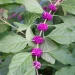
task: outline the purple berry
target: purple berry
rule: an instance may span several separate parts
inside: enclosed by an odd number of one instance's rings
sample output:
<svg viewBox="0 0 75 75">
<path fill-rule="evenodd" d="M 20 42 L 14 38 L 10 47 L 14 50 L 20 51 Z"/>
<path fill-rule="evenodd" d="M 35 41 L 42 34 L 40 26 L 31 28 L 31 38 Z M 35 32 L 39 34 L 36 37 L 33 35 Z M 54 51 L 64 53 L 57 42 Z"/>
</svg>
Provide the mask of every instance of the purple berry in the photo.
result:
<svg viewBox="0 0 75 75">
<path fill-rule="evenodd" d="M 38 24 L 37 28 L 40 32 L 42 30 L 43 31 L 47 31 L 48 29 L 48 25 L 44 23 L 39 23 L 41 24 Z"/>
<path fill-rule="evenodd" d="M 57 6 L 56 8 L 55 4 L 50 4 L 49 7 L 49 9 L 53 11 L 54 13 L 57 9 Z"/>
<path fill-rule="evenodd" d="M 48 19 L 46 20 L 50 21 L 54 18 L 53 17 L 50 13 L 46 12 L 42 12 L 44 13 L 42 15 L 43 19 Z"/>
<path fill-rule="evenodd" d="M 32 55 L 35 56 L 40 57 L 42 54 L 42 50 L 39 48 L 33 48 L 32 51 Z"/>
<path fill-rule="evenodd" d="M 41 63 L 37 61 L 34 61 L 33 64 L 34 65 L 36 69 L 40 69 L 41 67 Z"/>
<path fill-rule="evenodd" d="M 43 9 L 45 11 L 47 11 L 47 6 L 44 6 Z"/>
<path fill-rule="evenodd" d="M 34 38 L 32 39 L 35 44 L 41 44 L 45 41 L 44 40 L 41 36 L 34 36 Z"/>
</svg>

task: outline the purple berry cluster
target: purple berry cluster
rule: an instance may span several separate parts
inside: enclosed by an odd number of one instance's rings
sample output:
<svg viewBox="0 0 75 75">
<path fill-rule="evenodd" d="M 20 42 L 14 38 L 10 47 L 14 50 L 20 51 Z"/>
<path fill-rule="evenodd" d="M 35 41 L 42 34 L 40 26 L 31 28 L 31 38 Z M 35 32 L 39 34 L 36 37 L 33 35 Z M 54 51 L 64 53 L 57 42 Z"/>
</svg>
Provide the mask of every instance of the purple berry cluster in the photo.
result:
<svg viewBox="0 0 75 75">
<path fill-rule="evenodd" d="M 33 64 L 37 70 L 38 69 L 41 68 L 41 63 L 37 61 L 34 61 Z"/>
<path fill-rule="evenodd" d="M 58 8 L 54 5 L 56 4 L 51 4 L 50 6 L 49 4 L 49 9 L 53 11 L 54 13 L 57 9 Z"/>
<path fill-rule="evenodd" d="M 44 19 L 48 19 L 46 20 L 50 21 L 54 18 L 53 17 L 50 13 L 46 12 L 43 12 L 42 17 Z"/>
<path fill-rule="evenodd" d="M 34 38 L 32 39 L 35 44 L 41 44 L 45 41 L 44 40 L 41 36 L 34 36 Z"/>
<path fill-rule="evenodd" d="M 32 55 L 35 56 L 40 57 L 42 54 L 42 50 L 39 48 L 33 48 L 32 51 Z"/>
<path fill-rule="evenodd" d="M 52 10 L 50 11 L 56 12 L 57 10 L 57 8 L 55 4 L 53 4 L 49 3 L 49 6 L 44 6 L 43 9 L 45 11 Z M 45 16 L 46 14 L 46 13 L 48 14 L 50 13 L 48 13 L 46 11 Z M 56 2 L 57 2 L 57 1 L 56 0 Z"/>
<path fill-rule="evenodd" d="M 40 32 L 42 30 L 43 31 L 47 31 L 48 29 L 48 25 L 44 23 L 39 23 L 41 24 L 38 24 L 37 28 Z"/>
<path fill-rule="evenodd" d="M 45 21 L 38 24 L 37 26 L 37 30 L 41 32 L 41 31 L 44 32 L 42 31 L 47 31 L 48 29 L 48 24 L 46 24 L 46 21 L 51 21 L 53 18 L 53 16 L 50 12 L 44 11 L 42 15 L 42 17 Z M 41 48 L 35 47 L 37 48 L 34 48 L 31 50 L 32 56 L 38 57 L 37 58 L 41 56 L 43 52 Z M 44 42 L 44 38 L 40 35 L 36 35 L 38 36 L 34 36 L 32 40 L 33 40 L 34 44 L 39 45 L 43 43 Z M 33 62 L 33 64 L 36 69 L 40 69 L 41 67 L 41 63 L 36 60 Z M 50 4 L 48 7 L 50 11 L 56 12 L 55 11 L 57 10 L 57 6 L 56 8 L 55 4 Z"/>
</svg>

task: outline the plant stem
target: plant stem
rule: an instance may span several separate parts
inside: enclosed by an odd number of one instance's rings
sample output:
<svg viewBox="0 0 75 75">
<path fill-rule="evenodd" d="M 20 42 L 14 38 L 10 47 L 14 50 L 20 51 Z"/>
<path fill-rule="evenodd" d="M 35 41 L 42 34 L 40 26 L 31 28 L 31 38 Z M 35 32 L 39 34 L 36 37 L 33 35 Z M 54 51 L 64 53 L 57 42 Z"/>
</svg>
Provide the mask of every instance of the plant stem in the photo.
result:
<svg viewBox="0 0 75 75">
<path fill-rule="evenodd" d="M 41 29 L 39 36 L 41 36 L 43 32 Z M 59 0 L 54 4 L 57 5 L 58 4 L 60 0 Z M 47 20 L 46 18 L 44 21 L 44 25 L 47 21 Z M 38 70 L 36 68 L 36 74 L 38 75 Z M 39 48 L 39 44 L 37 44 L 37 48 Z M 37 61 L 37 55 L 35 60 Z M 49 13 L 53 12 L 51 11 L 51 9 Z M 44 34 L 43 33 L 43 35 L 44 35 Z"/>
<path fill-rule="evenodd" d="M 36 70 L 36 74 L 39 75 L 37 68 Z"/>
<path fill-rule="evenodd" d="M 46 23 L 47 19 L 45 19 L 44 21 L 44 25 Z"/>
<path fill-rule="evenodd" d="M 41 29 L 39 36 L 41 36 L 43 31 Z"/>
<path fill-rule="evenodd" d="M 14 26 L 7 22 L 7 21 L 0 18 L 0 20 L 4 22 L 6 24 L 10 26 L 16 30 L 21 33 L 25 36 L 25 34 L 23 32 L 19 30 Z"/>
<path fill-rule="evenodd" d="M 56 7 L 60 2 L 60 0 L 58 0 L 55 4 Z"/>
<path fill-rule="evenodd" d="M 43 32 L 42 29 L 39 34 L 39 36 L 41 36 Z M 43 23 L 45 24 L 47 21 L 47 19 L 45 19 Z M 38 70 L 36 70 L 37 75 L 38 75 Z M 40 44 L 37 44 L 37 49 L 39 45 Z M 36 57 L 36 62 L 37 60 L 37 55 Z M 51 12 L 52 11 L 48 12 L 51 13 Z"/>
</svg>

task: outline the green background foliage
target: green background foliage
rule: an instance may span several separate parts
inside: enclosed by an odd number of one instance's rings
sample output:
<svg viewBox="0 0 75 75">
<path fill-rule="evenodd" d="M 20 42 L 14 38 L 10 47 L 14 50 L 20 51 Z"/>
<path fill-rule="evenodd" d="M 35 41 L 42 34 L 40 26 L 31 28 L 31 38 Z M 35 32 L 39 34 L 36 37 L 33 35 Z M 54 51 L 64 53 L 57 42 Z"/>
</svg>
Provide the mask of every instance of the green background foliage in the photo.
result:
<svg viewBox="0 0 75 75">
<path fill-rule="evenodd" d="M 2 14 L 0 10 L 0 53 L 1 59 L 0 57 L 1 62 L 0 67 L 0 75 L 36 75 L 36 72 L 34 68 L 33 63 L 34 57 L 32 57 L 31 52 L 30 54 L 32 48 L 36 46 L 35 45 L 32 41 L 33 36 L 38 35 L 39 33 L 36 28 L 36 25 L 44 20 L 41 19 L 41 15 L 43 11 L 44 11 L 42 7 L 52 1 L 50 0 L 47 2 L 45 2 L 43 6 L 40 5 L 40 1 L 42 0 L 39 0 L 39 2 L 36 0 L 0 0 L 0 8 L 2 8 L 4 10 Z M 43 51 L 43 53 L 40 59 L 38 60 L 42 63 L 42 67 L 40 70 L 44 71 L 47 67 L 48 70 L 48 65 L 50 69 L 51 75 L 74 75 L 75 73 L 75 0 L 64 0 L 58 7 L 58 8 L 57 12 L 53 15 L 53 19 L 51 22 L 47 22 L 49 26 L 49 27 L 48 31 L 43 34 L 45 41 L 40 47 Z M 20 13 L 23 17 L 23 23 L 19 22 L 16 17 L 9 20 L 6 18 L 13 13 L 13 12 L 18 14 Z M 11 24 L 11 25 L 15 27 L 15 29 L 10 26 L 2 21 L 1 22 L 2 15 L 5 19 L 3 20 L 6 21 Z M 23 32 L 24 34 L 21 33 Z M 43 75 L 45 75 L 44 73 Z"/>
</svg>

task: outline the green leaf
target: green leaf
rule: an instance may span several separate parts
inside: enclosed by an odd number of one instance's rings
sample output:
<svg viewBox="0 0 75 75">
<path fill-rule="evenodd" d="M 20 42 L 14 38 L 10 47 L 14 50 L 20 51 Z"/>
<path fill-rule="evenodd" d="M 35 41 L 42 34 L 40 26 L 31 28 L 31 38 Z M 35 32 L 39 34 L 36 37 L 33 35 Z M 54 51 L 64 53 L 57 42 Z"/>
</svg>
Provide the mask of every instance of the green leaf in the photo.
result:
<svg viewBox="0 0 75 75">
<path fill-rule="evenodd" d="M 27 25 L 19 23 L 20 22 L 14 22 L 14 23 L 18 28 L 19 31 L 22 31 L 27 29 L 29 27 Z"/>
<path fill-rule="evenodd" d="M 27 43 L 26 39 L 22 37 L 21 36 L 11 32 L 7 33 L 9 32 L 7 32 L 3 34 L 0 34 L 1 38 L 0 36 L 0 51 L 3 52 L 7 53 L 12 52 L 18 52 L 22 50 L 26 47 Z"/>
<path fill-rule="evenodd" d="M 5 24 L 0 24 L 0 33 L 1 33 L 5 32 L 8 28 L 9 27 Z"/>
<path fill-rule="evenodd" d="M 34 36 L 33 32 L 32 31 L 31 26 L 29 26 L 29 27 L 26 31 L 26 38 L 28 41 L 28 45 L 34 47 L 35 45 L 32 40 L 32 39 Z"/>
<path fill-rule="evenodd" d="M 57 61 L 56 62 L 55 64 L 51 64 L 44 61 L 42 63 L 43 68 L 44 67 L 47 66 L 45 67 L 49 66 L 55 68 L 57 70 L 59 70 L 61 68 L 67 66 Z"/>
<path fill-rule="evenodd" d="M 7 19 L 8 17 L 8 10 L 4 10 L 3 17 Z"/>
<path fill-rule="evenodd" d="M 42 49 L 44 53 L 42 54 L 42 58 L 48 62 L 52 64 L 56 63 L 55 62 L 55 60 L 49 53 L 49 52 L 58 48 L 56 44 L 51 40 L 49 38 L 45 38 L 45 42 L 41 45 L 41 49 Z"/>
<path fill-rule="evenodd" d="M 58 70 L 55 74 L 56 75 L 75 75 L 75 66 L 67 66 L 69 67 L 65 67 Z"/>
<path fill-rule="evenodd" d="M 22 24 L 18 22 L 14 22 L 14 23 L 18 28 L 18 30 L 22 31 L 25 30 L 26 30 L 30 27 L 28 26 L 32 26 L 34 23 L 36 19 L 40 17 L 40 15 L 38 14 L 27 12 L 23 13 L 25 14 L 24 17 L 25 17 L 24 24 Z"/>
<path fill-rule="evenodd" d="M 33 39 L 34 35 L 32 31 L 31 26 L 35 24 L 33 23 L 37 23 L 34 21 L 41 16 L 34 13 L 31 13 L 25 12 L 25 16 L 24 14 L 25 20 L 25 25 L 29 26 L 28 27 L 26 31 L 26 38 L 28 41 L 29 46 L 35 46 L 33 42 L 32 41 L 32 37 Z"/>
<path fill-rule="evenodd" d="M 75 14 L 75 0 L 65 0 L 61 5 L 63 9 L 64 10 L 70 13 Z"/>
<path fill-rule="evenodd" d="M 72 52 L 73 57 L 75 57 L 75 47 L 74 45 L 74 50 Z"/>
<path fill-rule="evenodd" d="M 7 0 L 9 1 L 4 0 L 0 0 L 0 4 L 9 3 L 13 3 L 15 1 L 11 0 Z"/>
<path fill-rule="evenodd" d="M 24 4 L 26 8 L 27 11 L 37 13 L 42 13 L 43 11 L 42 7 L 40 5 L 37 0 L 7 0 L 9 1 L 5 0 L 0 0 L 0 4 L 12 3 L 16 3 L 15 2 L 20 4 Z"/>
<path fill-rule="evenodd" d="M 64 23 L 68 24 L 68 26 L 75 26 L 75 17 L 71 15 L 69 15 L 62 17 L 60 15 L 61 19 L 65 22 Z"/>
<path fill-rule="evenodd" d="M 43 10 L 41 6 L 38 2 L 37 0 L 25 0 L 23 4 L 24 4 L 28 12 L 29 10 L 29 12 L 42 13 L 43 11 Z"/>
<path fill-rule="evenodd" d="M 25 16 L 25 23 L 24 21 L 25 25 L 31 26 L 29 25 L 33 25 L 34 22 L 38 17 L 39 19 L 41 15 L 35 13 L 25 12 L 24 18 Z"/>
<path fill-rule="evenodd" d="M 33 66 L 33 62 L 31 54 L 26 52 L 27 53 L 19 53 L 17 54 L 13 57 L 9 67 L 9 71 L 7 75 L 35 75 L 35 70 Z"/>
<path fill-rule="evenodd" d="M 14 22 L 15 25 L 19 27 L 18 28 L 20 31 L 25 30 L 26 30 L 26 38 L 28 41 L 29 46 L 34 46 L 33 42 L 32 41 L 32 37 L 33 39 L 34 35 L 31 29 L 31 26 L 34 25 L 35 20 L 40 17 L 40 15 L 35 13 L 33 13 L 25 12 L 24 18 L 25 16 L 25 22 L 24 20 L 25 24 L 21 24 L 17 22 Z"/>
<path fill-rule="evenodd" d="M 75 58 L 71 55 L 73 54 L 69 52 L 71 51 L 67 51 L 69 50 L 65 48 L 59 48 L 56 50 L 52 50 L 54 51 L 49 52 L 55 59 L 62 63 L 66 65 L 68 64 L 73 65 L 75 65 Z"/>
<path fill-rule="evenodd" d="M 31 27 L 29 27 L 26 32 L 26 39 L 30 41 L 31 41 L 34 36 L 33 31 L 32 33 Z"/>
<path fill-rule="evenodd" d="M 41 57 L 43 57 L 41 58 L 48 62 L 52 64 L 55 64 L 55 59 L 48 53 L 43 53 Z"/>
<path fill-rule="evenodd" d="M 8 70 L 8 66 L 6 66 L 1 69 L 0 70 L 0 75 L 7 75 Z"/>
<path fill-rule="evenodd" d="M 2 18 L 3 17 L 7 19 L 8 15 L 8 10 L 6 10 L 2 8 L 0 10 L 0 17 Z"/>
<path fill-rule="evenodd" d="M 10 63 L 12 56 L 13 55 L 9 55 L 4 59 L 6 60 L 2 61 L 2 63 L 0 65 L 0 75 L 7 75 L 8 71 L 8 67 Z"/>
<path fill-rule="evenodd" d="M 58 25 L 54 25 L 57 27 L 47 36 L 49 37 L 53 40 L 60 44 L 69 44 L 73 42 L 75 42 L 75 37 L 74 39 L 75 35 L 75 24 L 74 26 L 75 22 L 75 20 L 74 22 L 75 17 L 71 16 L 67 16 L 67 18 L 64 17 L 63 19 L 62 17 L 63 21 L 65 22 Z"/>
</svg>

